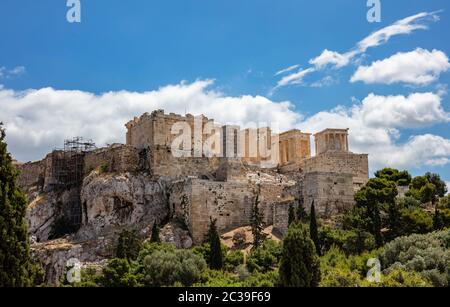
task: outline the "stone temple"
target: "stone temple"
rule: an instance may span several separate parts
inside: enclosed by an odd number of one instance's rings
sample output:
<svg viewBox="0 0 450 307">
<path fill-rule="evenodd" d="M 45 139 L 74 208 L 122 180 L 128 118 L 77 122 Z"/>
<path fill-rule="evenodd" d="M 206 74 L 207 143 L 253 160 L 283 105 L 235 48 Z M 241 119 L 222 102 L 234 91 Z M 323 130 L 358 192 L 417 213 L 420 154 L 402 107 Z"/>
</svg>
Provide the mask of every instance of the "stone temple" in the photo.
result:
<svg viewBox="0 0 450 307">
<path fill-rule="evenodd" d="M 97 149 L 77 147 L 53 151 L 42 160 L 18 165 L 20 173 L 19 182 L 27 193 L 29 204 L 27 215 L 30 232 L 37 242 L 48 242 L 52 237 L 52 226 L 61 219 L 75 228 L 69 242 L 83 242 L 64 256 L 75 256 L 83 261 L 95 261 L 108 255 L 107 241 L 113 242 L 122 228 L 136 228 L 142 237 L 149 237 L 154 221 L 161 226 L 177 224 L 183 226 L 171 236 L 181 248 L 202 242 L 211 219 L 217 219 L 218 230 L 223 233 L 249 224 L 253 206 L 257 195 L 265 223 L 281 235 L 287 231 L 289 206 L 303 205 L 307 212 L 313 201 L 319 215 L 326 218 L 341 214 L 354 204 L 353 194 L 368 181 L 368 155 L 351 153 L 348 141 L 349 129 L 327 129 L 314 135 L 297 129 L 277 134 L 269 128 L 245 129 L 231 125 L 220 125 L 203 116 L 166 114 L 161 109 L 133 119 L 126 124 L 126 144 L 117 144 Z M 314 156 L 311 144 L 314 140 Z"/>
</svg>

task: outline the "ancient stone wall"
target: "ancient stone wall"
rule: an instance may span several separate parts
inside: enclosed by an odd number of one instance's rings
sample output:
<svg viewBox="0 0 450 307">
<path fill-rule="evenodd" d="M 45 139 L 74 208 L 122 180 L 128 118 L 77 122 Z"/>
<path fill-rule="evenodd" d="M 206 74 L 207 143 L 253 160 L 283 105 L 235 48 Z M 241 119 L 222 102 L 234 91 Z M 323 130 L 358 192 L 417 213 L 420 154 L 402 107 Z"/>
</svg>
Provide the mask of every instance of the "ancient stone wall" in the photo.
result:
<svg viewBox="0 0 450 307">
<path fill-rule="evenodd" d="M 322 217 L 330 217 L 331 215 L 343 213 L 347 209 L 351 208 L 354 202 L 353 175 L 348 173 L 326 172 L 313 172 L 305 174 L 303 194 L 305 207 L 306 211 L 309 211 L 312 203 L 314 201 L 317 214 Z"/>
<path fill-rule="evenodd" d="M 109 147 L 96 150 L 86 153 L 84 159 L 84 174 L 87 175 L 93 170 L 99 167 L 103 168 L 103 170 L 110 172 L 131 172 L 140 170 L 144 170 L 149 167 L 148 162 L 146 165 L 146 152 L 141 156 L 140 154 L 143 149 L 138 149 L 132 146 L 116 144 Z"/>
<path fill-rule="evenodd" d="M 219 232 L 223 233 L 238 227 L 249 225 L 257 191 L 257 187 L 251 183 L 245 184 L 241 182 L 221 182 L 197 179 L 187 179 L 187 180 L 176 182 L 172 187 L 169 201 L 175 218 L 184 222 L 189 229 L 195 243 L 201 242 L 208 229 L 210 218 L 217 219 L 217 225 Z M 261 184 L 259 207 L 264 216 L 264 223 L 267 225 L 273 225 L 274 210 L 274 206 L 280 202 L 282 192 L 285 187 L 283 184 Z"/>
<path fill-rule="evenodd" d="M 303 169 L 304 173 L 319 172 L 327 172 L 341 174 L 353 174 L 354 190 L 356 190 L 363 186 L 369 180 L 368 159 L 368 154 L 357 154 L 342 152 L 327 152 L 314 157 L 305 161 Z"/>
<path fill-rule="evenodd" d="M 279 234 L 283 236 L 287 233 L 289 225 L 289 208 L 292 206 L 294 209 L 297 208 L 293 199 L 289 199 L 278 203 L 274 205 L 273 210 L 273 230 Z"/>
</svg>

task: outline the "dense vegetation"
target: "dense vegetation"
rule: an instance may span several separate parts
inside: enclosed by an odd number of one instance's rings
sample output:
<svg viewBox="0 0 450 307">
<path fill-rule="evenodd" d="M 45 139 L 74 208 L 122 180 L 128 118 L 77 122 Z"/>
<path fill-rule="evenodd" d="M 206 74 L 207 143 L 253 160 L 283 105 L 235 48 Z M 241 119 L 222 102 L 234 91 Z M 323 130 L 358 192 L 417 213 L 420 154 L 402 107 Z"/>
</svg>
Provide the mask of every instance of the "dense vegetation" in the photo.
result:
<svg viewBox="0 0 450 307">
<path fill-rule="evenodd" d="M 423 176 L 413 178 L 407 171 L 385 169 L 379 171 L 355 196 L 355 205 L 331 226 L 329 222 L 317 218 L 314 204 L 310 204 L 309 216 L 302 207 L 289 208 L 289 230 L 282 243 L 267 239 L 263 233 L 262 215 L 258 208 L 259 202 L 257 194 L 253 207 L 252 222 L 253 245 L 245 257 L 245 234 L 235 234 L 233 249 L 220 244 L 215 221 L 211 220 L 210 227 L 204 243 L 189 250 L 179 250 L 172 246 L 160 242 L 145 243 L 134 257 L 124 256 L 111 260 L 103 270 L 85 269 L 82 274 L 84 281 L 76 286 L 129 286 L 156 287 L 160 286 L 235 287 L 247 286 L 252 287 L 317 287 L 449 287 L 450 280 L 450 196 L 446 196 L 446 186 L 437 174 L 428 173 Z M 136 245 L 127 232 L 126 240 L 121 240 L 119 244 L 123 250 L 135 250 Z M 368 278 L 373 272 L 379 262 L 378 281 Z M 408 187 L 406 194 L 398 195 L 401 186 Z M 126 242 L 135 247 L 126 247 Z"/>
</svg>

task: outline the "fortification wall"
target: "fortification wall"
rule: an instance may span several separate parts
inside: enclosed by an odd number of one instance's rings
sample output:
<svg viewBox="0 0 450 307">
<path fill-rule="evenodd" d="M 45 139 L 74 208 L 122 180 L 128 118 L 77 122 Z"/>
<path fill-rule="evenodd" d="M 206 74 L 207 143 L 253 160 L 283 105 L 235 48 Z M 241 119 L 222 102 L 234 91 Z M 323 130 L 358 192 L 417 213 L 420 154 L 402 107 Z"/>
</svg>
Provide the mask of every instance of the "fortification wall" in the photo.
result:
<svg viewBox="0 0 450 307">
<path fill-rule="evenodd" d="M 108 147 L 99 149 L 86 153 L 84 159 L 84 174 L 87 175 L 93 170 L 99 167 L 105 168 L 109 172 L 132 172 L 145 169 L 145 151 L 143 157 L 140 150 L 132 146 L 117 144 Z"/>
<path fill-rule="evenodd" d="M 325 172 L 341 174 L 353 174 L 354 189 L 356 190 L 364 185 L 369 180 L 368 159 L 368 154 L 357 154 L 342 152 L 327 152 L 311 158 L 304 161 L 303 171 L 306 173 L 319 172 Z"/>
<path fill-rule="evenodd" d="M 314 172 L 305 174 L 303 194 L 306 211 L 309 211 L 312 203 L 314 201 L 317 214 L 323 217 L 329 217 L 332 215 L 339 214 L 352 207 L 354 203 L 353 175 L 348 173 L 324 172 Z"/>
<path fill-rule="evenodd" d="M 241 182 L 224 182 L 196 179 L 191 178 L 174 183 L 171 189 L 170 194 L 169 201 L 174 217 L 182 221 L 187 225 L 195 243 L 202 242 L 210 224 L 210 218 L 217 219 L 217 226 L 220 234 L 239 227 L 249 225 L 251 220 L 252 208 L 255 201 L 256 186 L 249 183 L 245 184 Z M 264 223 L 267 225 L 272 225 L 274 221 L 274 206 L 280 202 L 282 192 L 286 186 L 279 184 L 261 184 L 260 201 L 259 207 L 264 216 Z"/>
</svg>

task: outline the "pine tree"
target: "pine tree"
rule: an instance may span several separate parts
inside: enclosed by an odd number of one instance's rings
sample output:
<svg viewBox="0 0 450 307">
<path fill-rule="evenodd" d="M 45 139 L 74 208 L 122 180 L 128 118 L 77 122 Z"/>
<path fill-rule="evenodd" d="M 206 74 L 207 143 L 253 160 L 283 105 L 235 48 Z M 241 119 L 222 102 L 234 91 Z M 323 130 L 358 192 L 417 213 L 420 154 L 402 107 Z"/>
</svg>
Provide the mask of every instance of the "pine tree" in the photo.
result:
<svg viewBox="0 0 450 307">
<path fill-rule="evenodd" d="M 5 141 L 5 132 L 0 122 L 0 287 L 26 287 L 35 285 L 38 281 L 38 267 L 32 262 L 29 241 L 28 232 L 25 218 L 27 203 L 25 196 L 17 184 L 17 171 L 13 168 L 11 155 L 7 152 L 7 145 Z"/>
<path fill-rule="evenodd" d="M 253 238 L 253 248 L 257 248 L 260 247 L 265 240 L 266 238 L 266 234 L 264 234 L 264 224 L 263 220 L 264 218 L 263 213 L 259 211 L 259 204 L 260 186 L 258 186 L 258 191 L 256 194 L 255 201 L 253 205 L 252 212 L 251 223 L 251 227 Z"/>
<path fill-rule="evenodd" d="M 318 230 L 316 216 L 314 202 L 313 200 L 311 207 L 310 216 L 310 236 L 316 248 L 317 253 L 320 255 L 321 247 L 319 238 L 318 234 Z"/>
<path fill-rule="evenodd" d="M 279 276 L 279 286 L 284 287 L 317 287 L 320 281 L 320 262 L 313 243 L 304 227 L 298 223 L 293 223 L 283 241 L 283 246 L 282 255 L 280 263 Z"/>
<path fill-rule="evenodd" d="M 215 219 L 214 221 L 211 217 L 210 222 L 210 224 L 209 229 L 207 235 L 208 242 L 210 246 L 209 259 L 209 265 L 211 269 L 218 270 L 222 269 L 223 265 L 223 258 L 220 239 L 217 229 L 216 224 L 217 220 Z"/>
<path fill-rule="evenodd" d="M 289 206 L 288 219 L 288 225 L 291 225 L 296 219 L 294 206 L 292 205 Z"/>
<path fill-rule="evenodd" d="M 159 235 L 159 228 L 156 222 L 156 220 L 153 225 L 152 230 L 150 242 L 155 243 L 160 243 L 161 241 Z"/>
</svg>

